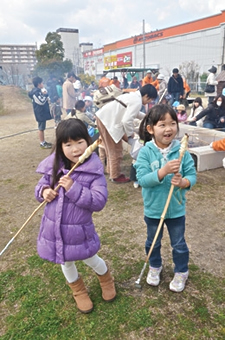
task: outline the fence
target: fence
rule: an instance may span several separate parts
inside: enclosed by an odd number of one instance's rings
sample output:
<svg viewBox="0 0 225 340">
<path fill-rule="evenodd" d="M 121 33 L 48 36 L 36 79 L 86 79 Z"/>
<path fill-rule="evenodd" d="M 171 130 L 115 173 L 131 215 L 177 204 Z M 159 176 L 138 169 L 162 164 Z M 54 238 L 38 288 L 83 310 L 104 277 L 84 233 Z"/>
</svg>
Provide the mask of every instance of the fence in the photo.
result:
<svg viewBox="0 0 225 340">
<path fill-rule="evenodd" d="M 191 92 L 196 93 L 202 95 L 200 94 L 204 94 L 204 91 L 206 84 L 205 82 L 188 82 L 189 85 L 191 89 Z"/>
</svg>

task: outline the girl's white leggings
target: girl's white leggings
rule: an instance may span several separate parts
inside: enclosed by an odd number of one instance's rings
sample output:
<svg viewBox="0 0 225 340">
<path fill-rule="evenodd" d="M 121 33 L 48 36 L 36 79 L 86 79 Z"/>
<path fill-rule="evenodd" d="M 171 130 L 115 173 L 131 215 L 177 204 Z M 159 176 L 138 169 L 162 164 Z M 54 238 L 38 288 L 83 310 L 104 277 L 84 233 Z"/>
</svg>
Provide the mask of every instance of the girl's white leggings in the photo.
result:
<svg viewBox="0 0 225 340">
<path fill-rule="evenodd" d="M 93 257 L 83 260 L 84 263 L 90 267 L 99 275 L 103 275 L 108 271 L 105 261 L 96 254 Z M 71 283 L 77 280 L 79 275 L 74 261 L 70 261 L 72 262 L 65 262 L 65 264 L 63 265 L 61 265 L 62 271 L 68 283 Z"/>
</svg>

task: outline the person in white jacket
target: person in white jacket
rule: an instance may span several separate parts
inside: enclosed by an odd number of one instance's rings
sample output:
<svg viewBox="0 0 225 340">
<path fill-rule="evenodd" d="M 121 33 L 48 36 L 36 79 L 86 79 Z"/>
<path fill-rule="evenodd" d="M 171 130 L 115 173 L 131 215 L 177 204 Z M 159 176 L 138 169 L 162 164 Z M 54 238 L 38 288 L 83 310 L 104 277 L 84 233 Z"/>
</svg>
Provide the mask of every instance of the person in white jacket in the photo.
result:
<svg viewBox="0 0 225 340">
<path fill-rule="evenodd" d="M 204 109 L 202 103 L 202 98 L 198 97 L 196 97 L 193 103 L 193 107 L 191 109 L 190 114 L 186 122 L 190 125 L 198 126 L 199 127 L 203 127 L 203 125 L 204 117 L 196 122 L 194 119 L 200 112 Z"/>
<path fill-rule="evenodd" d="M 217 95 L 217 87 L 218 81 L 216 80 L 216 76 L 217 68 L 214 66 L 212 66 L 208 71 L 210 72 L 207 78 L 206 84 L 210 85 L 214 85 L 215 89 L 215 91 L 211 93 L 205 92 L 205 96 L 208 97 L 208 104 L 211 104 Z"/>
<path fill-rule="evenodd" d="M 104 144 L 107 158 L 107 168 L 111 180 L 116 183 L 125 183 L 131 180 L 121 173 L 121 164 L 123 153 L 122 140 L 128 142 L 128 139 L 134 137 L 134 118 L 143 119 L 146 113 L 140 112 L 142 105 L 145 105 L 149 103 L 157 97 L 157 92 L 154 86 L 150 84 L 147 84 L 137 91 L 123 94 L 117 97 L 116 100 L 109 102 L 96 112 L 98 129 Z"/>
</svg>

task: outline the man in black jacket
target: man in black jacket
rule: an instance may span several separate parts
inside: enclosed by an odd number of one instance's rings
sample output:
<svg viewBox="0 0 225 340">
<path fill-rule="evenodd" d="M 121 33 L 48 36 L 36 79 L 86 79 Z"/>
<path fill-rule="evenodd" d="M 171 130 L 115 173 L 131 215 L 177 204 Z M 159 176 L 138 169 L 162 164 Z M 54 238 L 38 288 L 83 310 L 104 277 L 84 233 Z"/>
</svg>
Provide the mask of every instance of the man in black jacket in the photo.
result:
<svg viewBox="0 0 225 340">
<path fill-rule="evenodd" d="M 179 102 L 183 97 L 184 90 L 183 85 L 183 80 L 179 73 L 179 70 L 176 68 L 174 68 L 172 72 L 173 73 L 171 77 L 169 78 L 168 87 L 168 92 L 171 96 L 170 102 L 171 106 L 175 101 L 178 101 Z"/>
</svg>

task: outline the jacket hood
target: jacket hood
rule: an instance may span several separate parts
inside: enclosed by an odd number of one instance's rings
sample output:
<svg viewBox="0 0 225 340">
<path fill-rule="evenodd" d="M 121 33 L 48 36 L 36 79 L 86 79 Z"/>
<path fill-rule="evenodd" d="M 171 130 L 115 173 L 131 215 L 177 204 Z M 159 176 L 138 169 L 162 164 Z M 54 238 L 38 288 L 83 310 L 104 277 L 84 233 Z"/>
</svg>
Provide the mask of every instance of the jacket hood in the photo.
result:
<svg viewBox="0 0 225 340">
<path fill-rule="evenodd" d="M 99 162 L 99 158 L 95 152 L 93 152 L 89 158 L 77 168 L 74 171 L 84 172 L 92 174 L 102 174 L 102 169 L 103 167 L 101 162 Z M 53 166 L 55 155 L 55 153 L 52 153 L 52 154 L 43 160 L 38 166 L 36 170 L 37 173 L 43 174 L 52 175 Z M 69 172 L 69 170 L 64 169 L 64 166 L 62 161 L 61 166 L 61 171 L 65 174 Z M 97 167 L 96 164 L 93 171 L 93 162 L 94 162 L 99 165 Z"/>
<path fill-rule="evenodd" d="M 28 96 L 32 99 L 33 99 L 33 95 L 36 93 L 39 93 L 40 91 L 41 90 L 35 87 L 29 92 L 28 91 Z"/>
</svg>

